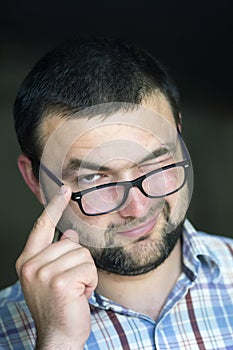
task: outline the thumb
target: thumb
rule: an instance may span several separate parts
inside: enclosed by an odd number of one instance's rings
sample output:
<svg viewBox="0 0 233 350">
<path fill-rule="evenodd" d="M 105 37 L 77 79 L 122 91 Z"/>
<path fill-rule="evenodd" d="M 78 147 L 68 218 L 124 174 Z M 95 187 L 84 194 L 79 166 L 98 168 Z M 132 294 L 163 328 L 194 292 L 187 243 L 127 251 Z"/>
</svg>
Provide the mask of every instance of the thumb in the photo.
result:
<svg viewBox="0 0 233 350">
<path fill-rule="evenodd" d="M 73 229 L 69 229 L 65 231 L 62 235 L 60 239 L 60 240 L 69 239 L 74 242 L 78 244 L 79 244 L 79 237 L 78 233 L 74 230 Z"/>
</svg>

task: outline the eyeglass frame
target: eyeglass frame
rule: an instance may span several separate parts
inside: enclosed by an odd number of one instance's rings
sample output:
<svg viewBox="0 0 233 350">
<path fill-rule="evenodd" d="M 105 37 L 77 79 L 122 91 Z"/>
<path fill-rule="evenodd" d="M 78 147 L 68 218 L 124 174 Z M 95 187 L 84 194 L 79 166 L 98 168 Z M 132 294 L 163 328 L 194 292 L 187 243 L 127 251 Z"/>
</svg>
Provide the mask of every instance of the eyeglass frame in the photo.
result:
<svg viewBox="0 0 233 350">
<path fill-rule="evenodd" d="M 82 213 L 87 216 L 95 216 L 104 215 L 115 211 L 119 209 L 126 201 L 128 197 L 130 189 L 134 187 L 138 188 L 147 198 L 162 198 L 173 194 L 179 191 L 183 187 L 187 180 L 188 172 L 191 162 L 187 159 L 176 163 L 171 164 L 152 171 L 137 178 L 133 180 L 117 182 L 107 183 L 109 184 L 103 184 L 76 192 L 72 192 L 71 199 L 77 203 Z M 111 187 L 116 186 L 124 186 L 124 194 L 122 199 L 120 203 L 115 208 L 108 211 L 93 214 L 87 213 L 84 211 L 82 203 L 82 198 L 85 194 L 104 188 Z M 184 180 L 180 186 L 176 189 L 163 195 L 155 196 L 150 195 L 145 192 L 142 186 L 142 182 L 148 177 L 155 174 L 176 167 L 180 167 L 178 166 L 182 166 L 184 170 Z M 52 181 L 53 181 L 60 187 L 65 184 L 51 172 L 44 164 L 40 162 L 40 167 Z"/>
</svg>

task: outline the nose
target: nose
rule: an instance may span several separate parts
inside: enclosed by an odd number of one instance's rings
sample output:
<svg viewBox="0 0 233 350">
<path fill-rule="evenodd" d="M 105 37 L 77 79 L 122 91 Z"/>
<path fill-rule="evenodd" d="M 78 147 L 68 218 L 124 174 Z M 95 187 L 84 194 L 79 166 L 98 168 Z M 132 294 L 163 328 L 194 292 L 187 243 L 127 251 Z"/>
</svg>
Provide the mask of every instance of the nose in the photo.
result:
<svg viewBox="0 0 233 350">
<path fill-rule="evenodd" d="M 146 197 L 138 188 L 134 187 L 130 189 L 127 200 L 126 201 L 122 207 L 120 208 L 119 213 L 122 217 L 133 217 L 135 218 L 143 216 L 148 210 L 148 206 L 149 198 Z"/>
</svg>

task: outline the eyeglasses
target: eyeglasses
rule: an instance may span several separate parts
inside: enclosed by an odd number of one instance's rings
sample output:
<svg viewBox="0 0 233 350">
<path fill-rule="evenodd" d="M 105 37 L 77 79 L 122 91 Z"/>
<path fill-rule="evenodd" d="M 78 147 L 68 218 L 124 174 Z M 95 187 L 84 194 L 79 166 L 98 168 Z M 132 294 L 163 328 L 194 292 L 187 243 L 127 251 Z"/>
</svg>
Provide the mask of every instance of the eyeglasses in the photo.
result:
<svg viewBox="0 0 233 350">
<path fill-rule="evenodd" d="M 103 184 L 77 192 L 73 192 L 71 198 L 73 201 L 77 202 L 82 213 L 88 216 L 94 216 L 103 215 L 118 210 L 126 201 L 128 197 L 130 189 L 134 187 L 138 188 L 147 198 L 162 198 L 178 192 L 186 183 L 190 164 L 190 160 L 185 160 L 180 162 L 171 164 L 149 172 L 131 181 L 125 181 Z M 58 179 L 48 168 L 41 163 L 40 166 L 50 179 L 54 181 L 58 186 L 62 186 L 63 182 Z"/>
</svg>

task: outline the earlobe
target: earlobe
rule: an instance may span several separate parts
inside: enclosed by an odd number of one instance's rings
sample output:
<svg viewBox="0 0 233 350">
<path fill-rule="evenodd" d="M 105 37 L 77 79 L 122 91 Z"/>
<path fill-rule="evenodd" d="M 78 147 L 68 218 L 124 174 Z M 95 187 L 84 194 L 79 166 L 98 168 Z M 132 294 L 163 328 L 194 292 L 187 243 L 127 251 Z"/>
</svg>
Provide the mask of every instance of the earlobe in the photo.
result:
<svg viewBox="0 0 233 350">
<path fill-rule="evenodd" d="M 30 189 L 35 195 L 41 204 L 45 203 L 44 202 L 43 200 L 39 182 L 33 172 L 31 160 L 25 155 L 21 154 L 18 158 L 18 167 L 23 178 L 26 183 Z"/>
</svg>

